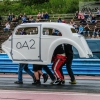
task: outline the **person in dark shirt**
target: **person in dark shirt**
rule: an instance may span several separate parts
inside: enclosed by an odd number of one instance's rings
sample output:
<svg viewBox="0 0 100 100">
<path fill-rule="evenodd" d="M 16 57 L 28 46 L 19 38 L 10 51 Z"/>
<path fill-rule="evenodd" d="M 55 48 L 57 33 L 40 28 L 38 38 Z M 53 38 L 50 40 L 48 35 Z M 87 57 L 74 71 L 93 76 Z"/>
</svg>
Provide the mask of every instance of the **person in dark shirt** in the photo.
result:
<svg viewBox="0 0 100 100">
<path fill-rule="evenodd" d="M 96 23 L 97 21 L 95 15 L 94 17 L 94 13 L 92 16 L 91 23 Z"/>
<path fill-rule="evenodd" d="M 45 20 L 46 19 L 49 19 L 49 15 L 47 11 L 44 15 Z"/>
<path fill-rule="evenodd" d="M 68 44 L 63 44 L 64 46 L 65 56 L 66 54 L 67 59 L 63 65 L 62 66 L 66 65 L 66 68 L 70 77 L 70 80 L 72 80 L 68 83 L 72 84 L 76 84 L 76 82 L 73 71 L 71 67 L 73 58 L 73 54 L 72 45 Z M 60 69 L 60 71 L 64 78 L 64 75 L 62 69 Z M 65 83 L 65 79 L 62 83 L 63 85 Z"/>
<path fill-rule="evenodd" d="M 21 20 L 23 16 L 21 12 L 18 17 L 18 20 Z"/>
<path fill-rule="evenodd" d="M 76 84 L 76 81 L 74 76 L 73 71 L 71 67 L 72 66 L 73 54 L 72 45 L 68 44 L 64 44 L 65 56 L 66 54 L 67 59 L 65 63 L 66 64 L 66 68 L 70 77 L 71 81 L 68 83 L 72 84 Z"/>
</svg>

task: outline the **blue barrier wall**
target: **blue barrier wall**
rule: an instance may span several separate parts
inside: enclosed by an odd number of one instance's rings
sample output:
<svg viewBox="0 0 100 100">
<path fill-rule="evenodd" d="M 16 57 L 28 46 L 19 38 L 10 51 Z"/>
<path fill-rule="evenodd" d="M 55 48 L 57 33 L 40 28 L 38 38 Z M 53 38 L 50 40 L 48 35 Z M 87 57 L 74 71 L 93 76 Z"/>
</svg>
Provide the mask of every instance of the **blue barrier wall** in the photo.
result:
<svg viewBox="0 0 100 100">
<path fill-rule="evenodd" d="M 74 74 L 79 75 L 100 75 L 100 59 L 73 59 L 72 67 Z M 0 54 L 0 73 L 17 73 L 18 71 L 18 64 L 17 63 L 13 63 L 8 57 L 7 54 Z M 65 66 L 63 66 L 63 70 L 64 74 L 68 74 L 66 70 Z M 27 65 L 30 67 L 28 68 L 32 70 L 32 64 Z M 51 64 L 50 64 L 48 66 L 51 70 Z"/>
</svg>

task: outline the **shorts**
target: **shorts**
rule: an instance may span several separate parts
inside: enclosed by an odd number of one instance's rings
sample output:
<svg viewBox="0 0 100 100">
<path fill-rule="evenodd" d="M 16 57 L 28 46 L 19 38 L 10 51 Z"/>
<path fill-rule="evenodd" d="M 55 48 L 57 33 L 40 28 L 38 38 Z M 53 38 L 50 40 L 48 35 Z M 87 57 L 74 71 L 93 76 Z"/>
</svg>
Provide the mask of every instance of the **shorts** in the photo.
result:
<svg viewBox="0 0 100 100">
<path fill-rule="evenodd" d="M 43 70 L 42 69 L 42 65 L 39 65 L 33 64 L 33 71 Z"/>
</svg>

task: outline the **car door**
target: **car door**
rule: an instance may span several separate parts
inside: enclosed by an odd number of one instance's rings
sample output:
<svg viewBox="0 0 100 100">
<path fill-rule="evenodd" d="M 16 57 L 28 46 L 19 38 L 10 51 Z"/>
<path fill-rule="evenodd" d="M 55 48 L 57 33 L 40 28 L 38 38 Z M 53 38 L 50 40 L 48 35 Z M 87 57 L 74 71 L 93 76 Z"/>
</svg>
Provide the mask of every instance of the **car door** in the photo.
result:
<svg viewBox="0 0 100 100">
<path fill-rule="evenodd" d="M 36 25 L 38 26 L 26 27 L 24 25 L 24 27 L 17 29 L 16 30 L 13 35 L 12 38 L 11 44 L 12 48 L 11 52 L 13 61 L 40 61 L 41 59 L 41 53 L 40 55 L 41 45 L 40 47 L 41 43 L 40 36 L 41 36 L 40 27 L 41 29 L 40 25 Z"/>
</svg>

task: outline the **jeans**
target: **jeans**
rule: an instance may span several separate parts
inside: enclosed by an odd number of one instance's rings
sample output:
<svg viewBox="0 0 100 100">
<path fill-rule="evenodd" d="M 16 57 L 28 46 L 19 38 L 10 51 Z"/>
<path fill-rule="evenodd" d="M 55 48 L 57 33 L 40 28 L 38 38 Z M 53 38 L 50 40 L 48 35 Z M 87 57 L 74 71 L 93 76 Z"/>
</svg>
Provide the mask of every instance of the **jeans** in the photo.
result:
<svg viewBox="0 0 100 100">
<path fill-rule="evenodd" d="M 10 31 L 9 30 L 8 28 L 4 28 L 4 32 L 6 31 Z"/>
<path fill-rule="evenodd" d="M 97 21 L 95 20 L 91 20 L 91 23 L 95 23 Z"/>
<path fill-rule="evenodd" d="M 93 32 L 93 35 L 99 35 L 99 32 Z"/>
<path fill-rule="evenodd" d="M 82 35 L 83 33 L 83 31 L 80 31 L 77 33 Z"/>
<path fill-rule="evenodd" d="M 91 32 L 89 31 L 83 31 L 84 35 L 87 35 Z M 86 34 L 86 33 L 87 33 L 88 34 Z"/>
<path fill-rule="evenodd" d="M 23 81 L 22 75 L 23 71 L 22 73 L 23 69 L 33 78 L 33 72 L 28 69 L 28 64 L 19 64 L 18 73 L 18 81 L 21 82 Z"/>
</svg>

